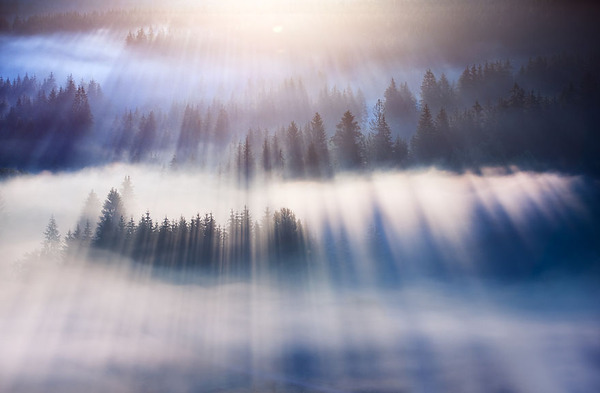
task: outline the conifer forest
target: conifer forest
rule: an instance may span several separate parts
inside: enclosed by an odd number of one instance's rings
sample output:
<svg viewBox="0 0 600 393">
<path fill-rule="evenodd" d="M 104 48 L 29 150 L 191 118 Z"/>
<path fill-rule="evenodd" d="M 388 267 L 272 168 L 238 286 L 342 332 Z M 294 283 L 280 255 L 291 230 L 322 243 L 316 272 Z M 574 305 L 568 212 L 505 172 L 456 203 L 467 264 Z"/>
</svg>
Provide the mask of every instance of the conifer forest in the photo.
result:
<svg viewBox="0 0 600 393">
<path fill-rule="evenodd" d="M 1 0 L 0 6 L 0 392 L 287 392 L 309 393 L 564 392 L 600 392 L 600 9 L 594 1 L 532 0 L 174 0 Z"/>
</svg>

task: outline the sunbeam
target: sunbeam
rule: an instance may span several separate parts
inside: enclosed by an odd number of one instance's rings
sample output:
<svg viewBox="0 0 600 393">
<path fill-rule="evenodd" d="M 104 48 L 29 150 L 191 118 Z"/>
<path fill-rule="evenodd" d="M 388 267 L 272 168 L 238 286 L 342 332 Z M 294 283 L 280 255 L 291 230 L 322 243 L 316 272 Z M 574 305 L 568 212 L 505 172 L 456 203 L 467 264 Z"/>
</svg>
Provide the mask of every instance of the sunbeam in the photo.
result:
<svg viewBox="0 0 600 393">
<path fill-rule="evenodd" d="M 600 111 L 599 57 L 595 37 L 600 36 L 600 7 L 591 2 L 440 0 L 221 0 L 103 0 L 53 1 L 17 0 L 0 3 L 0 392 L 455 392 L 600 392 L 600 315 L 598 307 L 600 270 Z"/>
</svg>

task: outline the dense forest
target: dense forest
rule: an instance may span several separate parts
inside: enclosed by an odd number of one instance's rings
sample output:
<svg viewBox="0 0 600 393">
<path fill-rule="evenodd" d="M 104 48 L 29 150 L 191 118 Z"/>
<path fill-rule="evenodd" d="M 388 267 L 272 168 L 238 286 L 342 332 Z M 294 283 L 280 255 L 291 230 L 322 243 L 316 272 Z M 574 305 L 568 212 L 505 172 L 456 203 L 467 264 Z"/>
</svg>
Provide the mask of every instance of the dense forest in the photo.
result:
<svg viewBox="0 0 600 393">
<path fill-rule="evenodd" d="M 166 268 L 184 271 L 201 271 L 207 274 L 223 274 L 231 277 L 236 275 L 273 270 L 294 271 L 296 275 L 307 270 L 307 258 L 310 251 L 309 236 L 301 222 L 289 208 L 282 208 L 274 212 L 266 209 L 263 216 L 255 219 L 246 207 L 241 211 L 231 211 L 227 225 L 218 225 L 212 213 L 197 214 L 188 221 L 185 217 L 155 221 L 147 210 L 136 222 L 130 210 L 133 189 L 131 178 L 126 176 L 119 191 L 112 188 L 102 204 L 94 191 L 90 192 L 84 204 L 83 210 L 74 230 L 69 230 L 63 237 L 60 233 L 55 218 L 51 217 L 44 232 L 44 239 L 41 250 L 26 257 L 22 262 L 25 269 L 35 266 L 37 259 L 46 264 L 68 265 L 91 259 L 115 263 L 115 259 L 130 260 L 152 268 Z"/>
<path fill-rule="evenodd" d="M 410 168 L 433 165 L 454 170 L 476 169 L 487 166 L 518 166 L 523 168 L 599 174 L 600 144 L 597 130 L 600 95 L 597 79 L 598 57 L 562 56 L 532 58 L 516 71 L 508 60 L 466 66 L 457 81 L 450 81 L 445 74 L 437 76 L 430 69 L 425 72 L 418 97 L 404 84 L 393 79 L 371 110 L 366 110 L 365 98 L 351 89 L 323 88 L 314 101 L 301 80 L 287 79 L 282 88 L 243 106 L 235 100 L 204 103 L 173 103 L 172 107 L 147 110 L 114 108 L 96 81 L 75 83 L 72 77 L 60 86 L 52 74 L 42 80 L 34 76 L 0 79 L 0 167 L 30 170 L 70 168 L 114 162 L 152 162 L 173 167 L 208 167 L 235 174 L 244 185 L 255 177 L 326 178 L 339 171 L 390 168 Z M 116 113 L 112 123 L 106 121 L 107 113 Z"/>
<path fill-rule="evenodd" d="M 330 392 L 546 392 L 600 393 L 600 312 L 600 49 L 600 4 L 586 0 L 147 0 L 0 0 L 0 392 L 54 393 L 77 392 Z"/>
</svg>

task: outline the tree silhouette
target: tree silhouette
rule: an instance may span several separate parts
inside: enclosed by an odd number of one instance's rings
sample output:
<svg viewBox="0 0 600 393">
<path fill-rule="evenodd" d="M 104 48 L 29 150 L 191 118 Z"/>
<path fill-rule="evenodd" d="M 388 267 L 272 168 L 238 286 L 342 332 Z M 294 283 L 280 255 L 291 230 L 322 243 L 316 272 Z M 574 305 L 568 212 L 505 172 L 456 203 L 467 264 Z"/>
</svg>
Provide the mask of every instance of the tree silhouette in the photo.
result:
<svg viewBox="0 0 600 393">
<path fill-rule="evenodd" d="M 341 169 L 358 169 L 362 167 L 363 163 L 363 137 L 357 122 L 350 111 L 346 111 L 341 120 L 336 127 L 336 132 L 332 138 L 338 163 Z"/>
<path fill-rule="evenodd" d="M 76 135 L 80 135 L 89 130 L 93 120 L 93 118 L 88 100 L 88 97 L 82 84 L 77 89 L 73 101 L 72 107 L 71 124 Z"/>
<path fill-rule="evenodd" d="M 109 192 L 107 198 L 104 203 L 99 220 L 94 240 L 94 244 L 96 247 L 108 249 L 115 249 L 120 242 L 123 230 L 124 222 L 120 223 L 124 220 L 123 214 L 124 214 L 121 196 L 113 187 Z"/>
<path fill-rule="evenodd" d="M 303 152 L 303 145 L 302 136 L 295 122 L 291 122 L 286 133 L 286 143 L 287 161 L 288 165 L 287 166 L 288 174 L 292 177 L 301 177 L 304 173 L 304 164 L 302 150 Z"/>
<path fill-rule="evenodd" d="M 61 236 L 56 223 L 54 216 L 51 216 L 44 232 L 44 237 L 43 248 L 41 254 L 42 257 L 50 261 L 56 261 L 60 260 L 60 256 L 62 248 Z"/>
<path fill-rule="evenodd" d="M 120 192 L 123 214 L 124 216 L 128 216 L 131 214 L 134 195 L 133 190 L 133 186 L 130 175 L 126 175 L 123 180 L 121 184 Z"/>
<path fill-rule="evenodd" d="M 431 113 L 427 104 L 426 103 L 421 114 L 416 132 L 411 141 L 411 149 L 415 157 L 419 162 L 427 164 L 431 163 L 436 157 L 436 153 L 438 140 L 435 127 Z"/>
<path fill-rule="evenodd" d="M 376 166 L 385 166 L 391 164 L 393 156 L 393 148 L 390 128 L 385 118 L 384 105 L 382 101 L 378 100 L 373 110 L 373 117 L 370 123 L 370 127 L 371 133 L 370 138 L 372 146 L 371 147 L 370 161 Z"/>
<path fill-rule="evenodd" d="M 390 126 L 393 135 L 401 135 L 405 137 L 415 128 L 418 116 L 417 107 L 417 100 L 409 88 L 406 82 L 402 83 L 398 89 L 393 77 L 390 84 L 384 93 L 384 111 L 386 119 Z"/>
<path fill-rule="evenodd" d="M 427 105 L 430 110 L 438 111 L 441 104 L 440 99 L 441 94 L 439 86 L 435 76 L 431 69 L 427 69 L 424 75 L 423 80 L 421 84 L 421 107 L 423 108 Z"/>
<path fill-rule="evenodd" d="M 271 150 L 268 135 L 265 135 L 262 148 L 262 154 L 261 158 L 262 168 L 264 172 L 268 175 L 272 170 L 272 163 Z"/>
<path fill-rule="evenodd" d="M 328 140 L 321 116 L 318 112 L 313 116 L 308 129 L 308 144 L 306 164 L 310 176 L 327 177 L 331 175 L 331 165 L 328 144 Z"/>
</svg>

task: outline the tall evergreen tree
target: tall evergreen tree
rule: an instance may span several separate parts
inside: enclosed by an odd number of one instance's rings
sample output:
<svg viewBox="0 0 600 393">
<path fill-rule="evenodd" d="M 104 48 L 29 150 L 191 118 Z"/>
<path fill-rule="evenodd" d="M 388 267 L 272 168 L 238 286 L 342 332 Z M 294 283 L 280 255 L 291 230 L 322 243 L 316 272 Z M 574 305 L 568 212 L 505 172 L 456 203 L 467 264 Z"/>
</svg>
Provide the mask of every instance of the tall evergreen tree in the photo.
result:
<svg viewBox="0 0 600 393">
<path fill-rule="evenodd" d="M 54 216 L 52 215 L 44 232 L 44 240 L 43 244 L 42 257 L 55 262 L 60 259 L 60 255 L 62 248 L 61 236 L 56 223 Z"/>
<path fill-rule="evenodd" d="M 126 175 L 123 180 L 121 184 L 120 193 L 122 203 L 123 215 L 127 216 L 131 215 L 134 195 L 133 190 L 133 186 L 130 175 Z"/>
<path fill-rule="evenodd" d="M 157 124 L 154 111 L 150 111 L 147 117 L 143 115 L 140 121 L 140 126 L 133 149 L 133 161 L 139 161 L 147 157 L 155 146 L 157 135 Z"/>
<path fill-rule="evenodd" d="M 392 158 L 392 144 L 391 131 L 385 117 L 384 109 L 384 105 L 382 101 L 378 100 L 373 110 L 373 117 L 370 122 L 371 138 L 372 145 L 371 148 L 371 162 L 376 166 L 387 165 L 391 164 Z"/>
<path fill-rule="evenodd" d="M 307 155 L 307 167 L 310 166 L 310 170 L 314 176 L 329 176 L 331 173 L 331 165 L 328 144 L 328 140 L 323 121 L 318 111 L 313 117 L 310 123 L 308 130 L 309 131 Z"/>
<path fill-rule="evenodd" d="M 254 157 L 252 151 L 252 147 L 250 141 L 250 136 L 246 135 L 245 141 L 242 148 L 242 155 L 241 166 L 242 164 L 241 173 L 243 182 L 247 187 L 254 174 Z"/>
<path fill-rule="evenodd" d="M 350 111 L 346 111 L 341 120 L 336 127 L 336 132 L 332 138 L 339 166 L 343 169 L 358 169 L 362 167 L 364 154 L 363 143 L 363 135 L 361 134 L 359 125 Z"/>
<path fill-rule="evenodd" d="M 428 105 L 426 103 L 421 114 L 416 132 L 411 141 L 411 150 L 415 159 L 421 163 L 430 163 L 435 157 L 436 130 L 430 110 Z"/>
<path fill-rule="evenodd" d="M 185 163 L 189 161 L 195 161 L 198 147 L 202 137 L 202 122 L 200 116 L 199 109 L 191 107 L 187 105 L 184 111 L 183 117 L 180 129 L 180 134 L 177 143 L 177 157 L 179 162 Z"/>
<path fill-rule="evenodd" d="M 285 160 L 283 155 L 283 151 L 280 145 L 279 140 L 278 134 L 274 133 L 272 140 L 272 155 L 273 169 L 280 173 L 282 173 L 284 169 L 285 165 Z"/>
<path fill-rule="evenodd" d="M 113 187 L 108 194 L 103 206 L 98 225 L 96 229 L 96 233 L 94 241 L 94 245 L 101 248 L 114 249 L 119 245 L 122 235 L 119 223 L 123 220 L 123 209 L 121 197 L 117 191 Z"/>
<path fill-rule="evenodd" d="M 421 105 L 422 109 L 426 104 L 429 108 L 429 110 L 433 110 L 435 111 L 439 110 L 440 104 L 440 89 L 434 73 L 429 69 L 425 72 L 421 86 Z"/>
<path fill-rule="evenodd" d="M 261 161 L 262 163 L 262 168 L 265 173 L 266 174 L 270 174 L 270 173 L 272 169 L 272 161 L 270 144 L 268 139 L 268 135 L 265 135 L 263 143 L 262 152 L 262 157 Z"/>
<path fill-rule="evenodd" d="M 88 130 L 92 123 L 93 119 L 87 95 L 83 85 L 80 85 L 77 89 L 73 100 L 71 116 L 71 123 L 75 133 L 78 135 Z"/>
<path fill-rule="evenodd" d="M 286 155 L 288 159 L 288 166 L 287 164 L 288 174 L 292 177 L 301 177 L 304 173 L 304 164 L 302 150 L 303 152 L 303 145 L 302 136 L 295 122 L 292 121 L 287 130 L 286 135 Z"/>
<path fill-rule="evenodd" d="M 85 227 L 87 221 L 92 227 L 96 226 L 101 209 L 101 204 L 100 200 L 94 190 L 91 190 L 87 197 L 82 210 L 78 223 L 81 227 Z"/>
</svg>

